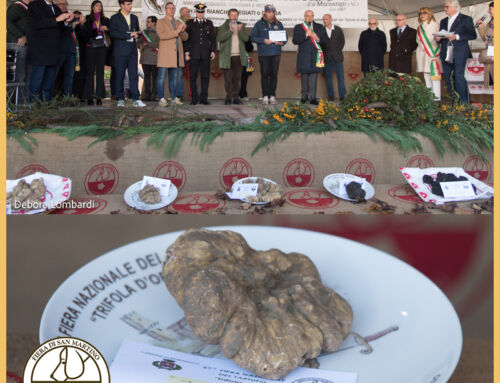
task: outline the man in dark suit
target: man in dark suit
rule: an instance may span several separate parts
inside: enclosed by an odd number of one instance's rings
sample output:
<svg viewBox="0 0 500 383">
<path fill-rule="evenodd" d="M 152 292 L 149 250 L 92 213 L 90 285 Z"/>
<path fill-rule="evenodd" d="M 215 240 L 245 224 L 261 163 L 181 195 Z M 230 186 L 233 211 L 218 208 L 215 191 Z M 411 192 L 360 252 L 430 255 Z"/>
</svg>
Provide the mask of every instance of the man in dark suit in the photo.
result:
<svg viewBox="0 0 500 383">
<path fill-rule="evenodd" d="M 206 5 L 202 4 L 195 5 L 196 18 L 187 21 L 187 26 L 186 31 L 189 36 L 186 42 L 185 61 L 189 63 L 189 79 L 191 95 L 191 105 L 195 105 L 199 102 L 204 105 L 209 105 L 208 98 L 208 90 L 210 74 L 210 61 L 215 58 L 216 46 L 216 38 L 214 25 L 211 20 L 205 19 L 205 15 Z M 201 75 L 201 92 L 198 94 L 197 81 L 199 71 Z"/>
<path fill-rule="evenodd" d="M 344 78 L 344 67 L 343 63 L 344 59 L 342 51 L 345 44 L 345 39 L 342 29 L 338 26 L 332 24 L 332 16 L 326 13 L 323 17 L 323 21 L 326 33 L 327 34 L 324 46 L 325 50 L 324 54 L 325 56 L 325 74 L 328 96 L 328 100 L 333 101 L 334 99 L 333 79 L 332 78 L 334 69 L 337 78 L 339 97 L 341 101 L 345 98 L 346 92 Z"/>
<path fill-rule="evenodd" d="M 461 102 L 465 103 L 469 103 L 469 94 L 465 77 L 465 72 L 466 62 L 468 58 L 472 57 L 469 45 L 469 40 L 475 40 L 477 36 L 472 18 L 459 12 L 460 6 L 458 0 L 452 0 L 445 3 L 444 10 L 448 17 L 441 20 L 440 25 L 440 31 L 447 31 L 453 34 L 446 37 L 435 36 L 435 40 L 439 42 L 441 46 L 440 55 L 443 66 L 443 72 L 447 86 L 453 100 L 456 101 L 455 91 L 458 94 Z M 453 79 L 450 77 L 453 71 Z"/>
<path fill-rule="evenodd" d="M 28 61 L 32 66 L 29 87 L 30 92 L 29 101 L 50 101 L 52 97 L 56 76 L 60 39 L 64 25 L 72 21 L 74 17 L 73 13 L 69 12 L 62 13 L 59 7 L 46 0 L 34 0 L 28 6 L 28 14 L 30 29 L 28 40 L 30 43 L 28 47 Z"/>
<path fill-rule="evenodd" d="M 387 42 L 385 33 L 378 29 L 378 20 L 374 18 L 368 20 L 369 24 L 369 28 L 361 33 L 358 45 L 358 49 L 361 55 L 362 61 L 362 70 L 365 76 L 366 76 L 368 72 L 384 68 L 384 56 L 387 49 Z"/>
<path fill-rule="evenodd" d="M 320 24 L 314 22 L 314 14 L 312 10 L 307 10 L 304 15 L 304 22 L 294 26 L 292 43 L 298 46 L 296 71 L 301 75 L 301 102 L 305 104 L 308 100 L 312 105 L 318 105 L 318 100 L 316 99 L 317 79 L 317 74 L 323 72 L 324 64 L 324 54 L 322 47 L 326 40 L 326 36 L 325 28 Z"/>
<path fill-rule="evenodd" d="M 407 20 L 405 15 L 400 14 L 396 16 L 396 21 L 397 27 L 390 30 L 391 48 L 389 58 L 389 68 L 399 73 L 403 73 L 412 74 L 412 63 L 413 51 L 415 51 L 418 45 L 417 44 L 416 30 L 405 24 Z"/>
<path fill-rule="evenodd" d="M 114 68 L 116 73 L 115 88 L 116 95 L 118 100 L 117 107 L 125 107 L 124 84 L 125 74 L 128 70 L 129 87 L 133 101 L 133 107 L 142 107 L 146 106 L 139 98 L 140 95 L 138 87 L 138 53 L 136 40 L 138 39 L 140 30 L 138 19 L 136 15 L 131 14 L 132 6 L 132 0 L 119 0 L 120 11 L 112 16 L 110 20 L 110 35 L 113 40 L 113 48 Z"/>
</svg>

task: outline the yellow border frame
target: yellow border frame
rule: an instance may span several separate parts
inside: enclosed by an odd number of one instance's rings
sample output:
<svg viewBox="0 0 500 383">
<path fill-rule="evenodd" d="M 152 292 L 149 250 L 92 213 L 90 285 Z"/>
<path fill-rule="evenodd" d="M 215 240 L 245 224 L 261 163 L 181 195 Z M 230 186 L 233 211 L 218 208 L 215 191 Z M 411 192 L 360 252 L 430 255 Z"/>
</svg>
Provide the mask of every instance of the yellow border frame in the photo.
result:
<svg viewBox="0 0 500 383">
<path fill-rule="evenodd" d="M 7 318 L 6 311 L 6 269 L 7 265 L 6 258 L 6 207 L 5 203 L 0 203 L 0 278 L 0 351 L 0 373 L 6 380 L 6 357 L 7 353 L 6 338 L 6 322 Z M 5 202 L 6 188 L 6 99 L 5 94 L 0 100 L 0 113 L 3 124 L 2 132 L 0 135 L 0 150 L 1 154 L 0 159 L 1 164 L 0 171 L 0 194 Z M 0 49 L 6 53 L 6 0 L 0 2 L 0 25 L 3 25 L 2 37 L 0 39 Z M 4 54 L 1 59 L 0 72 L 0 89 L 6 89 L 6 55 Z"/>
<path fill-rule="evenodd" d="M 0 212 L 0 308 L 1 312 L 0 319 L 0 357 L 0 382 L 3 376 L 6 380 L 6 356 L 7 352 L 6 343 L 6 272 L 6 216 L 5 205 L 2 202 Z M 494 383 L 500 383 L 500 352 L 498 352 L 500 340 L 500 333 L 497 329 L 496 322 L 500 315 L 500 283 L 497 279 L 500 274 L 500 264 L 497 260 L 499 251 L 500 225 L 500 217 L 495 208 L 494 221 L 494 331 L 494 366 L 499 367 L 494 369 Z M 0 136 L 0 149 L 1 155 L 0 160 L 1 164 L 0 171 L 0 194 L 5 201 L 6 175 L 6 96 L 0 98 L 0 109 L 1 121 L 3 121 L 3 132 Z M 6 0 L 0 1 L 0 25 L 3 25 L 2 36 L 0 39 L 0 49 L 6 52 Z M 6 64 L 5 55 L 1 58 L 0 73 L 0 89 L 6 89 Z M 497 97 L 494 97 L 495 126 L 500 126 L 500 116 L 499 112 L 500 104 Z M 496 150 L 494 152 L 494 169 L 500 169 L 500 156 Z M 500 143 L 499 134 L 495 134 L 494 147 L 499 149 Z M 500 62 L 496 61 L 494 65 L 497 75 L 500 79 Z M 494 177 L 494 186 L 500 185 L 499 177 Z M 500 33 L 498 26 L 495 33 L 495 39 L 498 40 Z"/>
</svg>

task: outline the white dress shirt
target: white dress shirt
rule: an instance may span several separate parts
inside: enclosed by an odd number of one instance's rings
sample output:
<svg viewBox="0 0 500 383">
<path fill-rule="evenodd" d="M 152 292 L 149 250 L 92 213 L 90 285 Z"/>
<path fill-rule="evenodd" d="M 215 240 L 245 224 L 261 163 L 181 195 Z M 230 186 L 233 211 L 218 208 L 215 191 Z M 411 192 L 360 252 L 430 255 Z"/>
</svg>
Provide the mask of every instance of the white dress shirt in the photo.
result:
<svg viewBox="0 0 500 383">
<path fill-rule="evenodd" d="M 460 13 L 461 12 L 457 12 L 455 15 L 451 16 L 448 17 L 448 32 L 450 32 L 450 29 L 453 24 Z M 456 34 L 456 39 L 459 40 L 459 36 L 460 35 Z"/>
<path fill-rule="evenodd" d="M 330 29 L 326 27 L 325 28 L 329 39 L 330 38 L 331 38 L 332 31 L 334 30 L 334 26 L 332 23 L 331 29 Z"/>
</svg>

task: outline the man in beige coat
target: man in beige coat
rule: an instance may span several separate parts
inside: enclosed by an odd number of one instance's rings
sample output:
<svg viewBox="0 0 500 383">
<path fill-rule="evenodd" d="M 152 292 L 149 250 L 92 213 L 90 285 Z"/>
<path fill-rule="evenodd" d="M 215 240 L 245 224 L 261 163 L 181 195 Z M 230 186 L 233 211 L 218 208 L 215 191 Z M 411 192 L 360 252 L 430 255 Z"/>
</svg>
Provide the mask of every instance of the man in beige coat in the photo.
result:
<svg viewBox="0 0 500 383">
<path fill-rule="evenodd" d="M 182 105 L 182 103 L 176 95 L 178 78 L 178 68 L 184 68 L 184 54 L 182 41 L 186 41 L 188 37 L 185 24 L 174 18 L 175 12 L 175 5 L 171 2 L 167 2 L 165 6 L 165 11 L 166 17 L 157 21 L 156 31 L 160 41 L 157 65 L 158 69 L 157 80 L 157 88 L 159 103 L 160 106 L 167 106 L 168 103 L 164 96 L 165 78 L 168 71 L 169 85 L 169 89 L 172 105 Z"/>
</svg>

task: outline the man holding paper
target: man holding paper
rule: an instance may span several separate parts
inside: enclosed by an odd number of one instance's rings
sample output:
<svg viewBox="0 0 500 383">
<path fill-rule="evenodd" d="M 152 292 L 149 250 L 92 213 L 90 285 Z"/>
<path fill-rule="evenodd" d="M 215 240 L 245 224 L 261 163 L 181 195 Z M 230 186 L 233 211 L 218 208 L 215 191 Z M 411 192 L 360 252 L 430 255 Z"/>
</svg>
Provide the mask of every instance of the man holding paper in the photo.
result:
<svg viewBox="0 0 500 383">
<path fill-rule="evenodd" d="M 286 32 L 284 26 L 276 18 L 276 8 L 269 4 L 265 6 L 263 17 L 255 24 L 251 34 L 251 41 L 257 44 L 259 61 L 261 70 L 261 82 L 263 97 L 263 104 L 277 104 L 276 98 L 277 78 L 281 55 L 282 46 L 286 44 L 287 40 Z"/>
<path fill-rule="evenodd" d="M 318 100 L 316 99 L 317 79 L 317 75 L 322 72 L 325 65 L 324 57 L 324 53 L 321 45 L 325 43 L 327 39 L 325 28 L 320 24 L 314 22 L 314 14 L 311 10 L 307 10 L 304 15 L 304 22 L 295 26 L 293 33 L 293 44 L 298 45 L 297 62 L 297 73 L 301 73 L 301 102 L 305 104 L 308 100 L 312 105 L 318 105 Z"/>
<path fill-rule="evenodd" d="M 459 12 L 460 6 L 458 0 L 450 0 L 445 3 L 444 10 L 448 17 L 441 20 L 440 25 L 440 33 L 434 35 L 435 40 L 441 44 L 440 56 L 443 64 L 443 72 L 448 89 L 454 102 L 456 98 L 455 93 L 458 93 L 461 102 L 465 103 L 469 103 L 469 95 L 465 75 L 466 59 L 472 57 L 468 42 L 477 38 L 472 18 Z M 453 81 L 451 78 L 452 71 L 454 74 Z"/>
<path fill-rule="evenodd" d="M 118 100 L 117 107 L 125 107 L 125 98 L 124 83 L 126 71 L 128 72 L 129 84 L 131 95 L 133 100 L 133 106 L 141 108 L 147 106 L 139 99 L 138 78 L 138 54 L 136 41 L 139 37 L 140 31 L 138 17 L 131 13 L 132 9 L 132 0 L 118 0 L 120 7 L 120 11 L 113 15 L 110 19 L 110 35 L 113 40 L 113 47 L 114 67 L 116 71 L 115 93 Z"/>
</svg>

